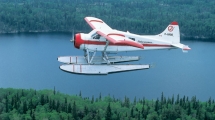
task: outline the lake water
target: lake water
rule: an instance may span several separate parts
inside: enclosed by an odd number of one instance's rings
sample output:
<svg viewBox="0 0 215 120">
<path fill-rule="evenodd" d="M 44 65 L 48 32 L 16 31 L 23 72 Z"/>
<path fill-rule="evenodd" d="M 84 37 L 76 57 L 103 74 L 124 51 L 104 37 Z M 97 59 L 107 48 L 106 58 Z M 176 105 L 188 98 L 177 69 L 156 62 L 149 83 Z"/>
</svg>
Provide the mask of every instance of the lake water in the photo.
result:
<svg viewBox="0 0 215 120">
<path fill-rule="evenodd" d="M 31 88 L 39 90 L 42 89 L 53 89 L 55 85 L 55 89 L 61 92 L 68 94 L 78 94 L 81 90 L 84 97 L 98 96 L 100 91 L 104 97 L 109 94 L 116 98 L 123 99 L 125 95 L 132 99 L 136 96 L 138 98 L 156 99 L 160 98 L 162 91 L 166 97 L 170 97 L 174 94 L 175 98 L 179 93 L 182 98 L 184 95 L 189 97 L 196 96 L 199 100 L 206 101 L 211 97 L 215 100 L 215 57 L 214 53 L 215 49 L 215 43 L 205 42 L 198 42 L 182 41 L 182 43 L 189 45 L 192 49 L 187 53 L 183 53 L 181 49 L 167 50 L 155 50 L 149 51 L 127 52 L 120 53 L 117 55 L 140 55 L 142 59 L 131 63 L 146 64 L 152 63 L 154 67 L 147 70 L 132 71 L 99 76 L 100 75 L 83 75 L 73 74 L 61 71 L 58 67 L 62 64 L 57 61 L 57 56 L 76 55 L 83 55 L 83 51 L 76 49 L 70 41 L 72 34 L 64 33 L 34 33 L 30 34 L 4 34 L 0 35 L 0 87 L 5 88 L 23 88 L 27 89 Z"/>
</svg>

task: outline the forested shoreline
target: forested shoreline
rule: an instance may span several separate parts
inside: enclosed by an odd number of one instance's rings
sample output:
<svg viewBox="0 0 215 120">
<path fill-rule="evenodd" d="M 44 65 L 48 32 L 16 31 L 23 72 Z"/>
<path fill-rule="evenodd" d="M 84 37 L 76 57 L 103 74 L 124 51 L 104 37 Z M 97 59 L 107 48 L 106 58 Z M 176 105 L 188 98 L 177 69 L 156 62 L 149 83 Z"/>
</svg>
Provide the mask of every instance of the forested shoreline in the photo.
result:
<svg viewBox="0 0 215 120">
<path fill-rule="evenodd" d="M 75 32 L 89 32 L 91 29 L 84 20 L 84 17 L 88 16 L 92 16 L 100 18 L 113 28 L 125 31 L 129 30 L 130 32 L 140 34 L 158 34 L 164 30 L 168 24 L 174 21 L 178 21 L 180 26 L 181 36 L 182 39 L 190 39 L 210 41 L 215 41 L 215 1 L 207 0 L 136 0 L 116 0 L 118 1 L 110 0 L 45 0 L 0 0 L 0 33 L 9 33 L 32 32 L 72 32 L 74 28 Z"/>
<path fill-rule="evenodd" d="M 71 95 L 63 94 L 55 90 L 55 88 L 52 90 L 45 90 L 23 89 L 4 88 L 0 88 L 0 119 L 5 120 L 15 119 L 36 120 L 46 119 L 57 120 L 77 120 L 81 119 L 86 120 L 147 120 L 180 120 L 184 119 L 189 120 L 215 120 L 215 102 L 210 98 L 205 102 L 200 101 L 194 96 L 190 98 L 185 96 L 178 95 L 166 98 L 162 92 L 161 96 L 154 100 L 140 99 L 136 99 L 136 97 L 131 101 L 127 96 L 122 100 L 117 99 L 113 97 L 107 96 L 103 97 L 101 93 L 97 99 L 93 95 L 91 98 L 87 97 L 83 97 L 81 92 L 77 95 Z"/>
</svg>

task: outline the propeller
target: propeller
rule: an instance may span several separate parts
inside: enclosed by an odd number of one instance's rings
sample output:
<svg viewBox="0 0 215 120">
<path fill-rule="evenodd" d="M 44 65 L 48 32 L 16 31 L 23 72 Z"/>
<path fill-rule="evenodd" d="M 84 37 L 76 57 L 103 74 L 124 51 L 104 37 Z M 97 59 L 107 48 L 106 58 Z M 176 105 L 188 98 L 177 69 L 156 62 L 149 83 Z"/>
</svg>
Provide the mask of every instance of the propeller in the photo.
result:
<svg viewBox="0 0 215 120">
<path fill-rule="evenodd" d="M 73 28 L 72 37 L 70 41 L 73 42 L 74 42 L 74 30 Z"/>
</svg>

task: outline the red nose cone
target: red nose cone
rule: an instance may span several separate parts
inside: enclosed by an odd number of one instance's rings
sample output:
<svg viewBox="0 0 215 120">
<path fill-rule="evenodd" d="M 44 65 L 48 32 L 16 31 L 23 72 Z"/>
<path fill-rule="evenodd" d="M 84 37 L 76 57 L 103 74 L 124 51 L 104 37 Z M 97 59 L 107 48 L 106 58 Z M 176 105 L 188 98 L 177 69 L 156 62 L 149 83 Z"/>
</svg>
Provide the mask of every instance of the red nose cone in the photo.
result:
<svg viewBox="0 0 215 120">
<path fill-rule="evenodd" d="M 80 49 L 81 44 L 85 43 L 84 42 L 81 38 L 81 34 L 79 33 L 75 35 L 74 40 L 74 46 L 78 49 Z"/>
</svg>

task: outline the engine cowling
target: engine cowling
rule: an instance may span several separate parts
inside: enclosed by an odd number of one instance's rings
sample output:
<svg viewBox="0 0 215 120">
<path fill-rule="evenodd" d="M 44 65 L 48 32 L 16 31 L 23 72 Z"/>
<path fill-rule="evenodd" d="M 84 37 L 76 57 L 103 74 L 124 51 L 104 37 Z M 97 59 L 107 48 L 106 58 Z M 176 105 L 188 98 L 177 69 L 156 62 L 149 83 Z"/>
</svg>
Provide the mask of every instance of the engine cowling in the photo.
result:
<svg viewBox="0 0 215 120">
<path fill-rule="evenodd" d="M 75 34 L 74 39 L 74 46 L 78 49 L 80 49 L 81 44 L 84 44 L 84 40 L 81 39 L 81 35 L 82 34 L 79 33 Z"/>
</svg>

